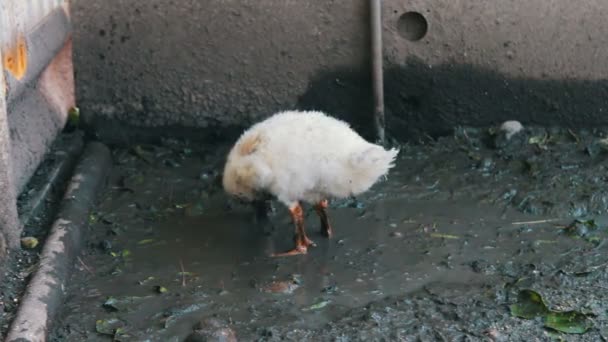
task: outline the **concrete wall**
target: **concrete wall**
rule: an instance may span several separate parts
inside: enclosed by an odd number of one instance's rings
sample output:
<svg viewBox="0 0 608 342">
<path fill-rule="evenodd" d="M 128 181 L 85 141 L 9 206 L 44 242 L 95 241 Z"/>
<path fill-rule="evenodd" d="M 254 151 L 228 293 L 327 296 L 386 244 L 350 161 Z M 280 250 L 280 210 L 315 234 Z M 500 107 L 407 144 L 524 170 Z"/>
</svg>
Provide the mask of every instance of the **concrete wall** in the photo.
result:
<svg viewBox="0 0 608 342">
<path fill-rule="evenodd" d="M 342 66 L 357 68 L 365 62 L 367 54 L 362 49 L 367 40 L 367 32 L 362 25 L 368 20 L 366 3 L 348 0 L 303 2 L 292 0 L 270 1 L 214 0 L 173 2 L 158 0 L 114 2 L 110 3 L 88 0 L 81 0 L 74 4 L 75 28 L 75 58 L 78 100 L 84 115 L 94 113 L 100 117 L 117 118 L 134 125 L 157 126 L 173 125 L 191 127 L 204 127 L 217 124 L 233 125 L 246 123 L 279 109 L 293 106 L 299 96 L 305 92 L 310 78 L 321 69 L 329 70 Z"/>
<path fill-rule="evenodd" d="M 362 133 L 369 133 L 372 112 L 368 54 L 368 0 L 267 0 L 215 0 L 174 2 L 158 0 L 110 2 L 81 0 L 74 4 L 75 28 L 75 60 L 78 100 L 83 112 L 105 137 L 127 140 L 142 131 L 119 129 L 127 125 L 152 128 L 165 126 L 199 128 L 188 132 L 202 136 L 211 134 L 209 127 L 243 125 L 263 117 L 276 110 L 294 107 L 323 109 L 350 120 Z M 605 81 L 608 71 L 604 64 L 608 57 L 608 2 L 596 0 L 581 2 L 562 0 L 463 1 L 459 0 L 383 0 L 384 36 L 386 59 L 385 86 L 389 133 L 410 139 L 423 131 L 433 134 L 445 134 L 456 124 L 487 124 L 506 119 L 519 119 L 525 122 L 571 125 L 595 125 L 608 123 L 605 113 L 608 96 Z M 425 18 L 428 31 L 421 39 L 412 41 L 424 26 L 413 16 L 401 17 L 407 11 L 417 11 Z M 162 130 L 143 130 L 153 135 Z M 188 130 L 174 131 L 185 135 Z"/>
<path fill-rule="evenodd" d="M 4 74 L 0 72 L 0 195 L 0 233 L 0 271 L 4 264 L 6 249 L 7 251 L 7 237 L 12 234 L 20 228 L 17 211 L 16 200 L 16 195 L 13 185 L 13 178 L 11 164 L 11 146 L 9 129 L 8 124 L 8 116 L 6 104 L 6 90 L 4 78 Z M 2 52 L 0 49 L 0 57 L 2 57 Z"/>
<path fill-rule="evenodd" d="M 21 228 L 17 215 L 16 197 L 22 190 L 44 157 L 49 147 L 66 123 L 68 109 L 75 104 L 71 46 L 71 29 L 68 3 L 61 0 L 43 0 L 31 1 L 10 0 L 0 3 L 0 54 L 2 62 L 2 74 L 0 80 L 0 233 L 0 258 L 5 254 L 1 238 L 6 238 L 9 246 L 18 247 Z"/>
</svg>

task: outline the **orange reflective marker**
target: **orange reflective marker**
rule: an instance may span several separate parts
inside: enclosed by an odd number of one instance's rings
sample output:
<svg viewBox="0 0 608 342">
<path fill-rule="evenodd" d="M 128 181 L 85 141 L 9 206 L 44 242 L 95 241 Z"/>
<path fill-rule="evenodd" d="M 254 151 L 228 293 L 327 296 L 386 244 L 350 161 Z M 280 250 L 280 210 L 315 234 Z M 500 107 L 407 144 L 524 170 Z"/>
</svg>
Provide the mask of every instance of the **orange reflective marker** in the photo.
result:
<svg viewBox="0 0 608 342">
<path fill-rule="evenodd" d="M 26 42 L 25 37 L 22 36 L 17 39 L 17 43 L 15 47 L 11 47 L 5 51 L 4 62 L 4 67 L 18 80 L 22 79 L 25 74 L 26 74 L 28 61 L 27 54 L 27 46 Z"/>
</svg>

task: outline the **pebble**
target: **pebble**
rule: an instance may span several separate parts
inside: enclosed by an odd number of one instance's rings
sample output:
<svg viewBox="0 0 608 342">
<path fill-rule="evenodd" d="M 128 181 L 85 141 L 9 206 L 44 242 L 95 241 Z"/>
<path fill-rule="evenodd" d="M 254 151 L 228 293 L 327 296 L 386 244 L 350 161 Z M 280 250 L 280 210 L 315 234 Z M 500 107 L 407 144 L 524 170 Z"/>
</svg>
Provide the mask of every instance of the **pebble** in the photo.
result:
<svg viewBox="0 0 608 342">
<path fill-rule="evenodd" d="M 510 140 L 512 136 L 522 131 L 523 130 L 523 126 L 519 121 L 513 120 L 508 120 L 510 121 L 505 121 L 500 127 L 500 131 L 504 132 L 507 140 Z"/>
<path fill-rule="evenodd" d="M 290 294 L 294 292 L 299 286 L 297 283 L 292 280 L 288 281 L 274 281 L 267 285 L 262 288 L 263 292 L 273 293 L 286 294 Z"/>
<path fill-rule="evenodd" d="M 107 240 L 103 240 L 99 242 L 99 248 L 104 251 L 109 251 L 112 249 L 112 245 L 111 241 Z"/>
<path fill-rule="evenodd" d="M 484 157 L 480 162 L 478 166 L 482 171 L 488 171 L 493 167 L 494 163 L 491 157 Z"/>
<path fill-rule="evenodd" d="M 237 340 L 235 332 L 226 324 L 215 318 L 206 318 L 197 323 L 193 328 L 194 332 L 187 337 L 185 341 L 188 342 L 236 342 Z"/>
<path fill-rule="evenodd" d="M 390 235 L 392 237 L 400 238 L 404 236 L 403 235 L 401 232 L 395 231 L 393 232 L 391 232 Z"/>
</svg>

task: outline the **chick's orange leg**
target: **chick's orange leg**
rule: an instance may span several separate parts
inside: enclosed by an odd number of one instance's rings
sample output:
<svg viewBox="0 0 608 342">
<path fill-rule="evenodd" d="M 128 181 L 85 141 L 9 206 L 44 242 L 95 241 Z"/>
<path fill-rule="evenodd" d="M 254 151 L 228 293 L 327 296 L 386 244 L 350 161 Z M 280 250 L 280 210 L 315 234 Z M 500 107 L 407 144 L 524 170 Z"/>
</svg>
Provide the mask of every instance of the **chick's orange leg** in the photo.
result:
<svg viewBox="0 0 608 342">
<path fill-rule="evenodd" d="M 325 199 L 316 204 L 314 208 L 320 218 L 321 222 L 321 234 L 327 237 L 332 237 L 333 233 L 333 232 L 327 213 L 328 201 Z"/>
<path fill-rule="evenodd" d="M 295 255 L 306 254 L 309 246 L 314 245 L 314 242 L 307 237 L 305 232 L 303 215 L 303 211 L 301 206 L 299 203 L 290 208 L 290 212 L 296 229 L 295 236 L 295 248 L 289 251 L 281 253 L 277 253 L 273 254 L 274 257 L 287 256 L 291 256 Z"/>
</svg>

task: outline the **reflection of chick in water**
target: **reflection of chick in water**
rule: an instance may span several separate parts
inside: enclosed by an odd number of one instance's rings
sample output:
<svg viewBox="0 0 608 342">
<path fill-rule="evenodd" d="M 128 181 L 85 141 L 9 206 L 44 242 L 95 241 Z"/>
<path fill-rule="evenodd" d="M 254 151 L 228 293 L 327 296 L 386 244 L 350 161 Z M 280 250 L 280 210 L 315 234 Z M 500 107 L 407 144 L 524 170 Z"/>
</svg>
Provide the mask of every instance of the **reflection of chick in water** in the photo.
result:
<svg viewBox="0 0 608 342">
<path fill-rule="evenodd" d="M 391 168 L 398 153 L 396 149 L 386 150 L 380 146 L 367 142 L 345 123 L 319 112 L 286 111 L 278 113 L 248 129 L 239 139 L 229 153 L 223 175 L 223 187 L 229 193 L 248 200 L 257 200 L 261 194 L 271 194 L 289 208 L 295 227 L 295 248 L 284 253 L 275 254 L 275 256 L 306 254 L 309 247 L 315 244 L 307 237 L 304 227 L 303 212 L 300 201 L 312 204 L 321 222 L 321 233 L 331 238 L 332 230 L 327 213 L 327 198 L 343 198 L 356 195 L 366 191 Z"/>
</svg>

